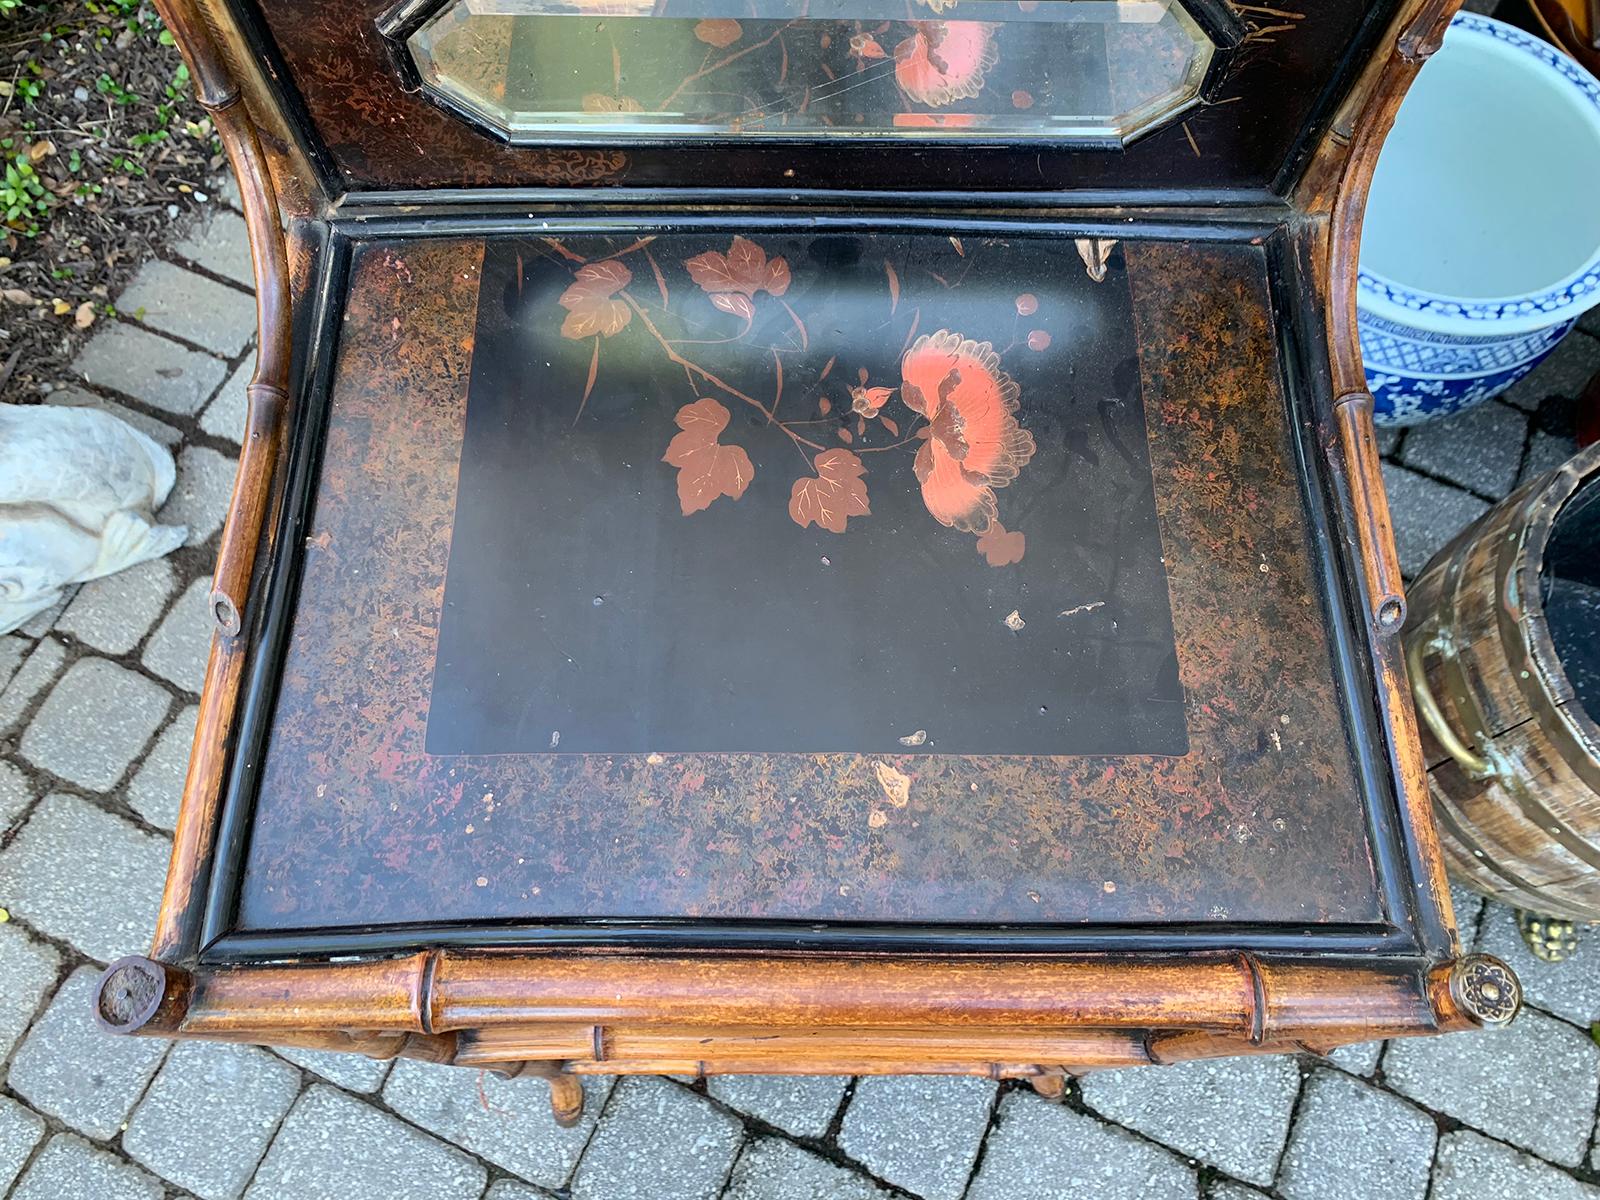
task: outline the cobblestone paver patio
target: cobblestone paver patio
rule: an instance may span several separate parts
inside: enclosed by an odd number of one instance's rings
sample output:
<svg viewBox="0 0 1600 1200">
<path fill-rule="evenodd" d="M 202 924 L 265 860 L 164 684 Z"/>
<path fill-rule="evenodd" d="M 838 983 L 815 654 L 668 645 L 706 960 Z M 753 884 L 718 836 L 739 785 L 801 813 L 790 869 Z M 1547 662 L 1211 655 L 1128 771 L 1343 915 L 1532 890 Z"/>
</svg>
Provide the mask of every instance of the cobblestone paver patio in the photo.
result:
<svg viewBox="0 0 1600 1200">
<path fill-rule="evenodd" d="M 224 206 L 176 247 L 172 261 L 147 264 L 78 360 L 80 378 L 49 401 L 106 406 L 174 448 L 180 482 L 162 519 L 191 526 L 190 544 L 167 559 L 88 586 L 0 643 L 0 943 L 0 1193 L 41 1200 L 153 1197 L 523 1200 L 553 1194 L 578 1200 L 857 1200 L 908 1195 L 928 1200 L 1245 1200 L 1266 1195 L 1288 1200 L 1600 1200 L 1600 1153 L 1595 1138 L 1600 1052 L 1587 1030 L 1600 1015 L 1600 934 L 1590 934 L 1573 962 L 1551 969 L 1524 952 L 1507 909 L 1457 893 L 1463 940 L 1513 961 L 1526 986 L 1530 1007 L 1508 1032 L 1348 1048 L 1332 1056 L 1207 1062 L 1086 1077 L 1057 1105 L 1016 1086 L 975 1079 L 867 1078 L 591 1081 L 583 1124 L 569 1131 L 553 1125 L 545 1085 L 408 1062 L 395 1066 L 309 1052 L 112 1039 L 93 1028 L 86 995 L 101 963 L 145 948 L 159 898 L 208 640 L 203 594 L 238 451 L 252 330 L 243 224 Z M 1510 395 L 1454 420 L 1382 439 L 1403 565 L 1412 575 L 1454 531 L 1523 479 L 1571 453 L 1572 395 L 1600 365 L 1600 322 L 1592 319 Z"/>
</svg>

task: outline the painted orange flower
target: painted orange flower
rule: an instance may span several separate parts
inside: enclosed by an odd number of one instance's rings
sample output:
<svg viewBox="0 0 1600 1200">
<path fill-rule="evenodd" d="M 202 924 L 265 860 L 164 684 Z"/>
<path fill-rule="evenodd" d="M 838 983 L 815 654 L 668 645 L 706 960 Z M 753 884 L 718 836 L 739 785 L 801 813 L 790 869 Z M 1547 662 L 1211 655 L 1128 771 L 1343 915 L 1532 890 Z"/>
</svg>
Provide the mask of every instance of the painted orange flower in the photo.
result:
<svg viewBox="0 0 1600 1200">
<path fill-rule="evenodd" d="M 896 80 L 911 100 L 937 107 L 965 98 L 975 97 L 982 91 L 987 73 L 998 62 L 999 54 L 992 23 L 969 21 L 911 21 L 913 33 L 897 45 L 894 52 Z"/>
<path fill-rule="evenodd" d="M 1005 372 L 990 344 L 971 341 L 945 329 L 918 338 L 903 358 L 901 396 L 906 405 L 927 419 L 914 467 L 928 511 L 944 525 L 982 536 L 997 519 L 995 489 L 1007 486 L 1036 452 L 1034 437 L 1016 423 L 1019 387 Z"/>
</svg>

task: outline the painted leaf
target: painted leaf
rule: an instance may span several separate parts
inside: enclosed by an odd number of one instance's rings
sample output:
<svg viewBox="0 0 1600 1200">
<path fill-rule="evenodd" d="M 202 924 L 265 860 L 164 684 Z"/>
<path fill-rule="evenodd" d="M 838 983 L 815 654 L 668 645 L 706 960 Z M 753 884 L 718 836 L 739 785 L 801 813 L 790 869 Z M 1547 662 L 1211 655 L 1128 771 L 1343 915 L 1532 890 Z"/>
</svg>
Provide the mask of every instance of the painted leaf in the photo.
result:
<svg viewBox="0 0 1600 1200">
<path fill-rule="evenodd" d="M 678 469 L 677 487 L 681 510 L 685 516 L 704 509 L 722 495 L 736 500 L 743 495 L 754 475 L 753 465 L 743 447 L 722 445 L 718 440 L 730 421 L 730 411 L 715 399 L 701 398 L 681 408 L 674 418 L 681 431 L 672 438 L 662 460 Z"/>
<path fill-rule="evenodd" d="M 791 280 L 788 263 L 781 257 L 770 259 L 761 247 L 741 236 L 734 236 L 728 252 L 708 251 L 687 260 L 685 266 L 693 280 L 709 295 L 737 293 L 750 298 L 763 290 L 777 298 L 788 290 Z"/>
<path fill-rule="evenodd" d="M 870 515 L 870 509 L 864 477 L 866 470 L 858 455 L 848 450 L 834 449 L 817 454 L 813 460 L 816 476 L 799 478 L 793 486 L 789 508 L 790 517 L 803 528 L 813 524 L 830 532 L 844 533 L 849 518 Z"/>
<path fill-rule="evenodd" d="M 1025 554 L 1026 538 L 1022 531 L 1007 531 L 998 520 L 993 520 L 989 527 L 977 540 L 977 548 L 991 566 L 999 568 L 1019 562 Z"/>
<path fill-rule="evenodd" d="M 747 322 L 752 321 L 754 317 L 754 305 L 749 297 L 738 293 L 719 293 L 711 296 L 712 305 L 720 310 L 739 317 Z"/>
<path fill-rule="evenodd" d="M 561 336 L 574 339 L 596 336 L 611 337 L 627 326 L 633 313 L 625 302 L 615 298 L 615 294 L 631 282 L 632 272 L 622 263 L 612 260 L 604 262 L 586 264 L 578 269 L 574 283 L 563 292 L 557 302 L 569 312 L 561 328 Z"/>
<path fill-rule="evenodd" d="M 739 40 L 743 31 L 739 21 L 732 19 L 705 19 L 697 23 L 694 30 L 695 37 L 704 43 L 720 49 L 725 48 Z"/>
<path fill-rule="evenodd" d="M 780 256 L 770 260 L 766 268 L 762 286 L 771 296 L 779 297 L 786 293 L 791 281 L 790 271 L 786 260 Z"/>
</svg>

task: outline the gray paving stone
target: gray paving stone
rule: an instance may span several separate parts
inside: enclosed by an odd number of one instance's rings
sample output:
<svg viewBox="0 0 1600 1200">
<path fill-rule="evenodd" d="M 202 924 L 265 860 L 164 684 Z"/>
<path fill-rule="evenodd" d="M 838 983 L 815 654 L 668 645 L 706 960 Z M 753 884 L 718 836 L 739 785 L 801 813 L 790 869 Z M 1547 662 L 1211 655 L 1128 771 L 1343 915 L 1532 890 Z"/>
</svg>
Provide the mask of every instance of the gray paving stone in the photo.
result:
<svg viewBox="0 0 1600 1200">
<path fill-rule="evenodd" d="M 34 639 L 42 638 L 53 629 L 55 621 L 68 605 L 79 587 L 75 583 L 64 588 L 55 603 L 50 607 L 36 614 L 23 624 L 17 631 L 26 637 Z"/>
<path fill-rule="evenodd" d="M 226 364 L 212 356 L 193 351 L 166 338 L 120 321 L 103 326 L 90 340 L 73 363 L 73 369 L 89 383 L 119 392 L 171 414 L 194 415 L 221 383 L 226 373 Z"/>
<path fill-rule="evenodd" d="M 205 409 L 200 419 L 201 427 L 206 433 L 238 443 L 242 440 L 248 406 L 247 386 L 255 370 L 255 359 L 253 355 L 246 358 L 234 371 L 217 395 Z"/>
<path fill-rule="evenodd" d="M 887 1200 L 889 1194 L 867 1178 L 830 1162 L 783 1139 L 762 1137 L 749 1142 L 734 1165 L 723 1200 Z"/>
<path fill-rule="evenodd" d="M 849 1076 L 775 1076 L 728 1075 L 711 1077 L 707 1089 L 717 1100 L 797 1137 L 821 1137 L 827 1130 L 849 1083 Z"/>
<path fill-rule="evenodd" d="M 57 1118 L 86 1135 L 103 1140 L 115 1136 L 158 1067 L 169 1044 L 154 1038 L 110 1036 L 95 1026 L 90 1007 L 99 969 L 85 965 L 69 976 L 16 1053 L 9 1074 L 9 1086 L 36 1110 Z"/>
<path fill-rule="evenodd" d="M 47 638 L 37 643 L 0 695 L 0 733 L 7 733 L 16 726 L 35 700 L 56 677 L 66 658 L 65 650 L 57 641 Z"/>
<path fill-rule="evenodd" d="M 141 659 L 146 668 L 188 692 L 199 694 L 204 680 L 207 662 L 216 625 L 209 609 L 208 598 L 212 581 L 209 576 L 201 576 L 190 584 L 149 639 Z"/>
<path fill-rule="evenodd" d="M 182 432 L 165 422 L 89 392 L 71 386 L 55 389 L 47 398 L 47 403 L 73 407 L 91 407 L 109 413 L 149 436 L 160 444 L 172 448 L 182 441 Z"/>
<path fill-rule="evenodd" d="M 550 1194 L 532 1186 L 508 1179 L 501 1179 L 491 1185 L 483 1200 L 549 1200 Z"/>
<path fill-rule="evenodd" d="M 159 737 L 128 785 L 127 798 L 129 805 L 152 825 L 170 831 L 175 828 L 197 720 L 198 706 L 192 704 L 182 709 Z"/>
<path fill-rule="evenodd" d="M 1546 360 L 1524 379 L 1515 384 L 1501 396 L 1504 400 L 1526 411 L 1536 410 L 1543 400 L 1551 396 L 1575 397 L 1600 368 L 1600 341 L 1582 332 L 1573 332 L 1564 338 Z"/>
<path fill-rule="evenodd" d="M 1296 1060 L 1281 1056 L 1259 1056 L 1189 1062 L 1166 1067 L 1147 1067 L 1089 1073 L 1080 1084 L 1085 1103 L 1108 1118 L 1244 1180 L 1270 1185 L 1287 1133 L 1301 1078 Z"/>
<path fill-rule="evenodd" d="M 114 655 L 126 654 L 135 648 L 163 610 L 176 585 L 176 572 L 166 559 L 159 559 L 143 563 L 84 585 L 56 623 L 58 630 L 97 650 Z"/>
<path fill-rule="evenodd" d="M 931 1200 L 956 1200 L 962 1195 L 990 1117 L 997 1086 L 992 1081 L 967 1077 L 913 1076 L 868 1076 L 859 1080 L 844 1118 L 838 1140 L 841 1148 L 880 1178 Z"/>
<path fill-rule="evenodd" d="M 1466 525 L 1490 507 L 1485 502 L 1465 492 L 1384 462 L 1381 468 L 1392 516 L 1402 575 L 1408 579 L 1420 574 L 1433 554 Z"/>
<path fill-rule="evenodd" d="M 1529 443 L 1527 458 L 1519 475 L 1518 483 L 1559 467 L 1577 452 L 1577 444 L 1570 438 L 1541 431 L 1536 431 Z"/>
<path fill-rule="evenodd" d="M 343 1200 L 369 1196 L 388 1200 L 476 1200 L 483 1190 L 488 1174 L 480 1164 L 453 1148 L 360 1101 L 324 1084 L 309 1088 L 288 1114 L 245 1195 L 251 1200 L 305 1200 L 313 1196 Z"/>
<path fill-rule="evenodd" d="M 160 260 L 147 261 L 115 302 L 119 313 L 150 327 L 178 337 L 229 358 L 240 353 L 255 331 L 255 303 L 247 293 Z"/>
<path fill-rule="evenodd" d="M 1379 426 L 1375 428 L 1375 439 L 1380 456 L 1387 456 L 1393 454 L 1400 441 L 1403 432 L 1400 428 Z"/>
<path fill-rule="evenodd" d="M 1286 1200 L 1420 1200 L 1425 1195 L 1437 1131 L 1432 1118 L 1396 1097 L 1332 1071 L 1319 1070 L 1310 1077 L 1283 1160 L 1277 1187 Z"/>
<path fill-rule="evenodd" d="M 45 1125 L 44 1120 L 21 1104 L 0 1096 L 0 1194 L 4 1194 L 17 1177 L 35 1148 L 44 1137 Z"/>
<path fill-rule="evenodd" d="M 709 1200 L 719 1194 L 744 1136 L 742 1124 L 684 1088 L 660 1077 L 628 1077 L 619 1083 L 572 1180 L 571 1193 L 574 1200 Z"/>
<path fill-rule="evenodd" d="M 122 1139 L 123 1149 L 140 1163 L 205 1200 L 229 1200 L 240 1195 L 300 1088 L 300 1071 L 264 1051 L 248 1046 L 187 1041 L 174 1047 L 129 1122 Z"/>
<path fill-rule="evenodd" d="M 225 209 L 214 209 L 202 216 L 173 248 L 175 253 L 216 274 L 232 279 L 248 288 L 254 287 L 247 228 L 242 216 Z"/>
<path fill-rule="evenodd" d="M 0 693 L 2 693 L 23 662 L 31 648 L 31 641 L 20 634 L 0 635 Z"/>
<path fill-rule="evenodd" d="M 1392 1088 L 1468 1125 L 1564 1165 L 1578 1165 L 1586 1153 L 1600 1081 L 1600 1048 L 1581 1032 L 1561 1022 L 1526 1009 L 1510 1027 L 1499 1031 L 1459 1033 L 1442 1037 L 1402 1039 L 1392 1044 L 1384 1060 L 1385 1080 Z"/>
<path fill-rule="evenodd" d="M 236 210 L 242 210 L 242 201 L 239 191 L 237 181 L 231 172 L 225 172 L 216 186 L 215 191 L 216 199 L 222 204 Z"/>
<path fill-rule="evenodd" d="M 164 1190 L 159 1182 L 138 1168 L 71 1134 L 62 1133 L 54 1136 L 28 1170 L 13 1193 L 11 1200 L 132 1200 L 160 1200 Z"/>
<path fill-rule="evenodd" d="M 1133 1200 L 1191 1200 L 1197 1191 L 1196 1173 L 1177 1157 L 1124 1131 L 1023 1090 L 1009 1093 L 1000 1104 L 995 1130 L 989 1137 L 982 1162 L 965 1200 Z"/>
<path fill-rule="evenodd" d="M 1353 1044 L 1336 1048 L 1327 1055 L 1327 1059 L 1344 1070 L 1361 1076 L 1370 1077 L 1376 1068 L 1385 1043 L 1381 1041 L 1374 1041 Z"/>
<path fill-rule="evenodd" d="M 87 788 L 105 791 L 117 782 L 165 719 L 172 703 L 169 693 L 150 680 L 105 659 L 89 657 L 77 661 L 57 683 L 24 732 L 19 749 L 28 762 Z"/>
<path fill-rule="evenodd" d="M 1507 905 L 1495 903 L 1488 905 L 1478 949 L 1503 959 L 1513 968 L 1522 984 L 1525 999 L 1530 1003 L 1584 1027 L 1600 1019 L 1600 931 L 1580 929 L 1579 948 L 1567 961 L 1555 965 L 1538 959 L 1528 950 L 1517 929 L 1513 910 Z"/>
<path fill-rule="evenodd" d="M 13 843 L 0 854 L 0 892 L 13 912 L 45 934 L 68 941 L 87 956 L 104 962 L 144 950 L 153 929 L 170 853 L 169 839 L 153 836 L 79 798 L 59 793 L 46 796 L 32 813 Z"/>
<path fill-rule="evenodd" d="M 356 1054 L 311 1050 L 289 1047 L 273 1047 L 274 1052 L 294 1064 L 314 1073 L 348 1091 L 363 1093 L 375 1093 L 384 1081 L 391 1067 L 391 1062 L 377 1060 Z"/>
<path fill-rule="evenodd" d="M 0 834 L 9 829 L 36 797 L 36 790 L 22 770 L 10 762 L 0 761 Z"/>
<path fill-rule="evenodd" d="M 1246 1185 L 1224 1180 L 1216 1180 L 1207 1194 L 1207 1200 L 1266 1200 L 1266 1194 Z"/>
<path fill-rule="evenodd" d="M 1464 1130 L 1448 1134 L 1441 1139 L 1431 1200 L 1600 1200 L 1600 1189 L 1580 1182 L 1552 1167 L 1502 1144 Z"/>
<path fill-rule="evenodd" d="M 223 524 L 232 490 L 238 462 L 208 448 L 190 446 L 179 454 L 177 480 L 171 496 L 158 515 L 163 524 L 185 524 L 190 531 L 185 545 L 200 545 L 209 539 Z"/>
<path fill-rule="evenodd" d="M 506 1080 L 494 1074 L 404 1059 L 395 1065 L 383 1089 L 383 1098 L 396 1113 L 451 1142 L 527 1180 L 549 1187 L 565 1186 L 593 1130 L 609 1089 L 602 1080 L 585 1080 L 585 1113 L 579 1124 L 567 1130 L 557 1125 L 552 1115 L 548 1083 L 532 1078 Z"/>
<path fill-rule="evenodd" d="M 1478 404 L 1456 415 L 1417 426 L 1410 431 L 1399 457 L 1403 464 L 1492 496 L 1501 497 L 1514 485 L 1526 434 L 1527 416 L 1511 407 L 1493 402 Z"/>
<path fill-rule="evenodd" d="M 0 979 L 5 983 L 0 989 L 0 1065 L 6 1060 L 34 1017 L 42 1000 L 55 983 L 60 965 L 60 956 L 49 944 L 36 940 L 15 923 L 0 923 Z"/>
</svg>

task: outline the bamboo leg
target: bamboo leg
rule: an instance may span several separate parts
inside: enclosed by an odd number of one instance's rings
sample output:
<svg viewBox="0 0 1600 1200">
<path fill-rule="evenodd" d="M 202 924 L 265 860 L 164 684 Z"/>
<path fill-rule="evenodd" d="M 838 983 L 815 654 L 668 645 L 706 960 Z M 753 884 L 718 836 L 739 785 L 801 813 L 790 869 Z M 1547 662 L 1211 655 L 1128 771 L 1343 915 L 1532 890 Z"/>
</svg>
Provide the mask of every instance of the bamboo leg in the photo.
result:
<svg viewBox="0 0 1600 1200">
<path fill-rule="evenodd" d="M 509 1079 L 531 1077 L 542 1077 L 549 1083 L 552 1111 L 556 1123 L 565 1129 L 575 1126 L 582 1120 L 585 1098 L 580 1077 L 564 1072 L 559 1063 L 547 1061 L 526 1061 L 519 1064 L 512 1063 L 487 1068 Z"/>
<path fill-rule="evenodd" d="M 549 1080 L 552 1109 L 557 1124 L 565 1128 L 576 1126 L 582 1118 L 585 1098 L 580 1078 L 575 1075 L 552 1075 Z"/>
<path fill-rule="evenodd" d="M 1042 1074 L 1029 1077 L 1029 1082 L 1037 1094 L 1048 1100 L 1059 1101 L 1065 1094 L 1066 1075 L 1062 1074 Z"/>
</svg>

